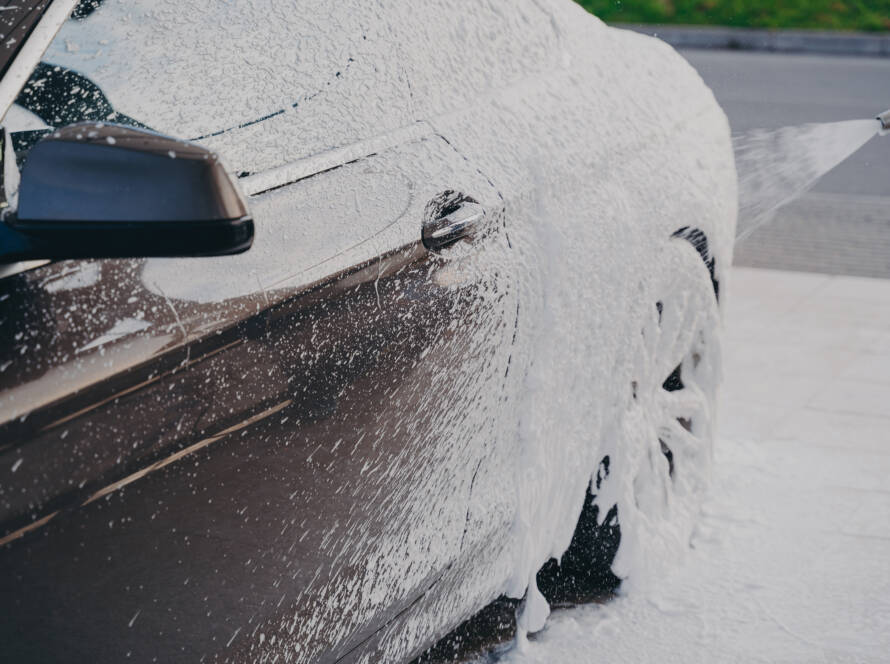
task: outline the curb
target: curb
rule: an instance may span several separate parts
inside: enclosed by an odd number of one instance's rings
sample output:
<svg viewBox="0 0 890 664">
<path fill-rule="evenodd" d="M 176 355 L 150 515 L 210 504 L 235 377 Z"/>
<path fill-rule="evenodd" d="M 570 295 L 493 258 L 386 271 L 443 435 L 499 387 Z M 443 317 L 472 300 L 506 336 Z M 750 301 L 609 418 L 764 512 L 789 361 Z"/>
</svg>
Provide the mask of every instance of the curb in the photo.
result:
<svg viewBox="0 0 890 664">
<path fill-rule="evenodd" d="M 659 38 L 676 48 L 719 49 L 795 53 L 809 53 L 882 57 L 890 57 L 890 35 L 884 34 L 806 30 L 780 30 L 722 27 L 627 24 L 615 23 L 613 27 L 631 30 Z"/>
</svg>

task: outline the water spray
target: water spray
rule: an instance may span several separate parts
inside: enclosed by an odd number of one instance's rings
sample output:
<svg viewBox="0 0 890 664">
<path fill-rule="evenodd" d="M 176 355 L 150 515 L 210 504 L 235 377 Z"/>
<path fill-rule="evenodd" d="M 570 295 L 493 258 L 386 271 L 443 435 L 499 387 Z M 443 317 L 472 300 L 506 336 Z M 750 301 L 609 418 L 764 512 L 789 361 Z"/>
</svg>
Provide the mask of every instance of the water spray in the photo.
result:
<svg viewBox="0 0 890 664">
<path fill-rule="evenodd" d="M 739 214 L 736 241 L 744 239 L 760 226 L 772 220 L 777 210 L 803 195 L 823 176 L 854 153 L 876 135 L 890 135 L 890 108 L 874 118 L 780 128 L 776 130 L 754 130 L 733 138 L 739 184 Z"/>
<path fill-rule="evenodd" d="M 887 110 L 877 116 L 877 120 L 881 123 L 881 129 L 878 134 L 882 136 L 889 134 L 890 132 L 890 109 Z"/>
</svg>

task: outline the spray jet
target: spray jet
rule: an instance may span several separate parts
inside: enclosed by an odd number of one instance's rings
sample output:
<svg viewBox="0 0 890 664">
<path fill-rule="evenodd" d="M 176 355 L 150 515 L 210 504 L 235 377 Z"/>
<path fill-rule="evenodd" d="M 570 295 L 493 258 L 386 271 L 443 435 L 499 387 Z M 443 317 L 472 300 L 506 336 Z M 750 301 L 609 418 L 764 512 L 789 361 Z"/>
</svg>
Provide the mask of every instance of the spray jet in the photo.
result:
<svg viewBox="0 0 890 664">
<path fill-rule="evenodd" d="M 770 221 L 777 210 L 804 194 L 825 174 L 854 153 L 874 136 L 890 134 L 890 109 L 871 119 L 856 120 L 786 127 L 776 130 L 755 130 L 733 137 L 739 185 L 739 213 L 736 240 L 742 240 L 763 224 Z"/>
</svg>

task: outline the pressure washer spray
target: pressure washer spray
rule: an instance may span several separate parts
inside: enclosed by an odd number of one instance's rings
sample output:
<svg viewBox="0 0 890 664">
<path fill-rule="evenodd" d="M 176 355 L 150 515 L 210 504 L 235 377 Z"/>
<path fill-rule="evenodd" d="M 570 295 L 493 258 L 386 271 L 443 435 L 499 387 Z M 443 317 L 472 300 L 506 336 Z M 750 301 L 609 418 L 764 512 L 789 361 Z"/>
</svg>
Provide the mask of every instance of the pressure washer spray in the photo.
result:
<svg viewBox="0 0 890 664">
<path fill-rule="evenodd" d="M 739 210 L 736 241 L 741 241 L 762 225 L 773 219 L 777 210 L 803 195 L 823 176 L 858 150 L 875 136 L 890 134 L 890 109 L 872 119 L 801 125 L 773 130 L 755 130 L 733 137 L 739 188 Z"/>
</svg>

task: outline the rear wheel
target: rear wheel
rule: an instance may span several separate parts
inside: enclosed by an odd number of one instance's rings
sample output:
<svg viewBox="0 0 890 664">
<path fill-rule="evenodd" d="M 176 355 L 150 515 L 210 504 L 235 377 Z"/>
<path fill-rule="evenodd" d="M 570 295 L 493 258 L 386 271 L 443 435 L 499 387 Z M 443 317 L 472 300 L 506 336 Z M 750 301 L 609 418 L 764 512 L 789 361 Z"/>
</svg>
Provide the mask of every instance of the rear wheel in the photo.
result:
<svg viewBox="0 0 890 664">
<path fill-rule="evenodd" d="M 711 470 L 715 400 L 720 371 L 719 318 L 712 260 L 708 257 L 706 240 L 699 231 L 695 236 L 697 242 L 679 234 L 670 240 L 643 286 L 643 313 L 631 334 L 633 363 L 622 375 L 628 378 L 626 397 L 615 436 L 590 487 L 571 545 L 559 563 L 551 559 L 538 574 L 538 586 L 551 603 L 585 602 L 614 590 L 624 577 L 640 578 L 651 572 L 659 573 L 660 564 L 671 557 L 668 553 L 686 547 Z"/>
</svg>

